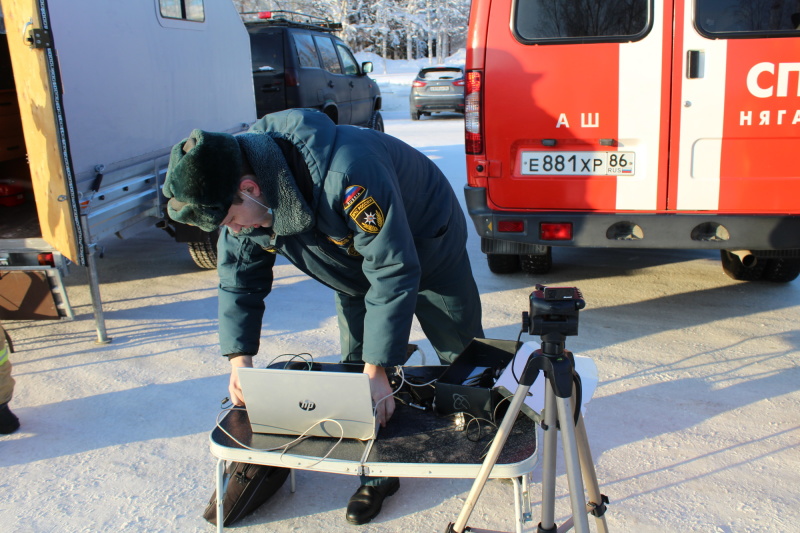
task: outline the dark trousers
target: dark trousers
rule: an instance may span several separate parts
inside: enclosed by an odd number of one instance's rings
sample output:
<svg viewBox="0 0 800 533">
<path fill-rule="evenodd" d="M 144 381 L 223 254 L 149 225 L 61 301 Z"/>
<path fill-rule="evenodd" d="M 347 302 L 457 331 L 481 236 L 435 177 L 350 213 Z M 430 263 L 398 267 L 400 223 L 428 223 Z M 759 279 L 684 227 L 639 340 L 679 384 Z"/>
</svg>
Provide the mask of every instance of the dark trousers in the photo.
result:
<svg viewBox="0 0 800 533">
<path fill-rule="evenodd" d="M 456 263 L 448 273 L 448 281 L 418 292 L 415 314 L 423 331 L 435 350 L 441 364 L 448 364 L 458 356 L 472 339 L 484 337 L 481 320 L 481 305 L 480 296 L 472 274 L 468 259 L 464 256 L 464 260 Z M 364 333 L 364 320 L 366 311 L 363 297 L 355 297 L 340 293 L 336 293 L 336 304 L 340 334 L 342 361 L 353 362 L 362 360 L 362 353 Z M 360 476 L 362 485 L 380 486 L 392 478 Z"/>
</svg>

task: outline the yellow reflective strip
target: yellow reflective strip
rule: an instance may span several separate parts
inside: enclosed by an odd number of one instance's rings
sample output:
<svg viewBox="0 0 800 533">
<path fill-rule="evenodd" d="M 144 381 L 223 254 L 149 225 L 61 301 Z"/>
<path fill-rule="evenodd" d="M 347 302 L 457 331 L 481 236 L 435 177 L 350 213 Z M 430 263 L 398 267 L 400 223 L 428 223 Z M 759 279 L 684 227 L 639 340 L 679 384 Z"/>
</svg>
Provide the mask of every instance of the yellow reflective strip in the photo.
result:
<svg viewBox="0 0 800 533">
<path fill-rule="evenodd" d="M 8 349 L 9 348 L 5 347 L 0 352 L 0 365 L 4 364 L 8 359 Z"/>
</svg>

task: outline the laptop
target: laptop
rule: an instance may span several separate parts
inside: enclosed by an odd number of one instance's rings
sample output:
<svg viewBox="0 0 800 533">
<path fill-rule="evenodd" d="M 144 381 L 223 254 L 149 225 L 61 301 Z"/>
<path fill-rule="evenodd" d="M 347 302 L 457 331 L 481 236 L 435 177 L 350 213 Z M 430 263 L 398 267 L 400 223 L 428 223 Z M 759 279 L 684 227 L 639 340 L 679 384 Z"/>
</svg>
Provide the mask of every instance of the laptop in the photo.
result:
<svg viewBox="0 0 800 533">
<path fill-rule="evenodd" d="M 368 375 L 361 373 L 279 369 L 267 368 L 238 368 L 238 373 L 246 407 L 253 433 L 300 435 L 368 440 L 375 438 L 377 431 L 377 421 L 374 414 Z"/>
</svg>

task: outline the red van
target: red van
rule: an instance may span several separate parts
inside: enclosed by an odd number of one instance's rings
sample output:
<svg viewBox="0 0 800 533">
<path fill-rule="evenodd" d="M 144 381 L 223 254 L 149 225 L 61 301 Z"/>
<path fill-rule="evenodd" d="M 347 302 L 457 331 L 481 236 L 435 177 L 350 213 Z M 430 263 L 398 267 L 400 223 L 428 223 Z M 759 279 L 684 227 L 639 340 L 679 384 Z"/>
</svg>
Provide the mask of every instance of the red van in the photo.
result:
<svg viewBox="0 0 800 533">
<path fill-rule="evenodd" d="M 800 14 L 797 2 L 786 0 L 761 3 L 732 0 L 615 0 L 588 5 L 571 0 L 472 0 L 468 38 L 465 130 L 467 169 L 466 201 L 492 272 L 501 273 L 519 270 L 541 274 L 551 269 L 551 246 L 695 249 L 720 249 L 724 272 L 735 279 L 788 282 L 800 274 Z"/>
</svg>

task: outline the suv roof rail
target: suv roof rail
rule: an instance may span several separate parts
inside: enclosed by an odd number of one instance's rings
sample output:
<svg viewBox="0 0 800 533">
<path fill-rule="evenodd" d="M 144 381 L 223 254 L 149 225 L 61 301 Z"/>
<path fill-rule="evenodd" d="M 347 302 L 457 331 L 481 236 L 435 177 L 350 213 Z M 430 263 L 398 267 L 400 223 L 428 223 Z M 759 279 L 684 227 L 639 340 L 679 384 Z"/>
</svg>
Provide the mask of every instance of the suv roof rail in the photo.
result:
<svg viewBox="0 0 800 533">
<path fill-rule="evenodd" d="M 240 15 L 257 15 L 259 20 L 255 21 L 245 21 L 249 24 L 261 23 L 272 25 L 297 27 L 311 29 L 333 32 L 342 30 L 342 24 L 333 22 L 329 19 L 322 17 L 291 11 L 282 10 L 276 10 L 272 11 L 258 11 L 240 12 Z"/>
</svg>

